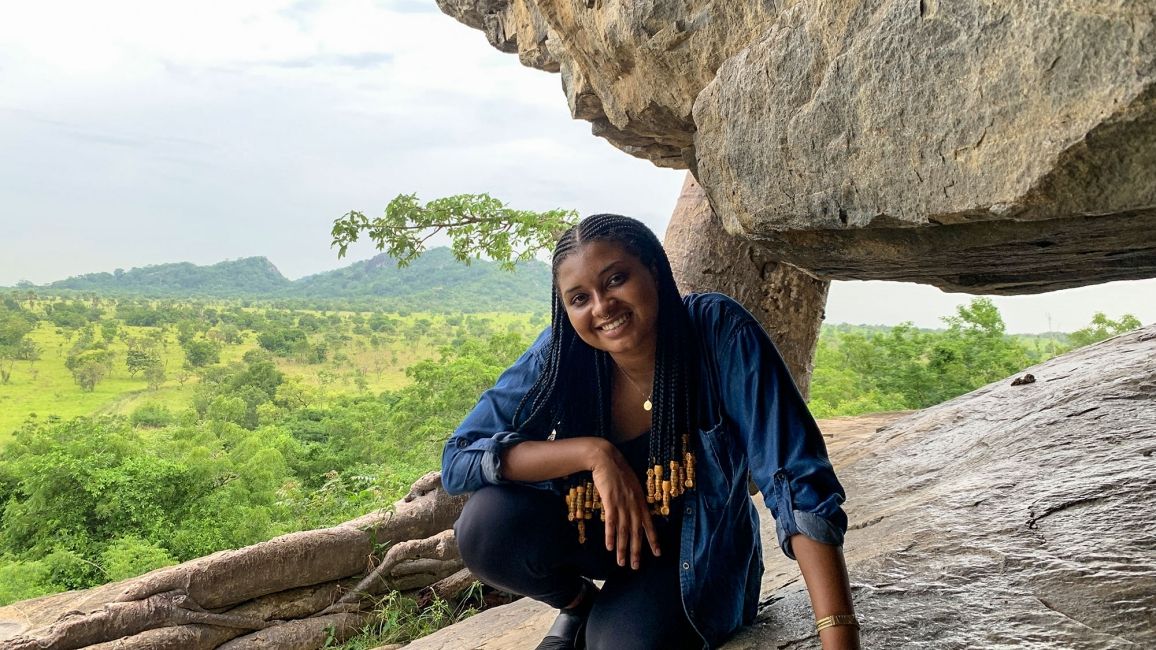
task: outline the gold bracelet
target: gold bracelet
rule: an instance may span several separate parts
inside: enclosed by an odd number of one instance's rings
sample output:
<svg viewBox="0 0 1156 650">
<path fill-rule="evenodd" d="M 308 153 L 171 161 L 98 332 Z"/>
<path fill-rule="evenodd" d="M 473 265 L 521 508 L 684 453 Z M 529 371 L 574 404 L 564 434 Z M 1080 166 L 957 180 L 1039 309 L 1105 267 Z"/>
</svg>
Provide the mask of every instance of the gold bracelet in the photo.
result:
<svg viewBox="0 0 1156 650">
<path fill-rule="evenodd" d="M 830 627 L 845 625 L 850 625 L 858 629 L 861 627 L 857 618 L 854 614 L 835 614 L 823 618 L 816 621 L 816 630 L 819 632 Z"/>
</svg>

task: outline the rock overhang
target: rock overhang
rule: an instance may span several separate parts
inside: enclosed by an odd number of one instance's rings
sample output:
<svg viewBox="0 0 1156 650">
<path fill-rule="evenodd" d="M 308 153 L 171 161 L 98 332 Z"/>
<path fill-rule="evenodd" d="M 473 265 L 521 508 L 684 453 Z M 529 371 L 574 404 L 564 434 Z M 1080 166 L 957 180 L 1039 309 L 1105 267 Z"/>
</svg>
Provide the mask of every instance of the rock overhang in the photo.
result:
<svg viewBox="0 0 1156 650">
<path fill-rule="evenodd" d="M 628 153 L 667 167 L 692 169 L 728 230 L 760 242 L 780 258 L 825 279 L 883 279 L 927 283 L 954 292 L 1020 294 L 1156 275 L 1156 4 L 1061 0 L 1047 4 L 883 1 L 748 3 L 696 0 L 613 3 L 596 0 L 438 0 L 445 12 L 485 32 L 491 43 L 539 69 L 560 72 L 573 116 L 592 122 L 592 131 Z"/>
</svg>

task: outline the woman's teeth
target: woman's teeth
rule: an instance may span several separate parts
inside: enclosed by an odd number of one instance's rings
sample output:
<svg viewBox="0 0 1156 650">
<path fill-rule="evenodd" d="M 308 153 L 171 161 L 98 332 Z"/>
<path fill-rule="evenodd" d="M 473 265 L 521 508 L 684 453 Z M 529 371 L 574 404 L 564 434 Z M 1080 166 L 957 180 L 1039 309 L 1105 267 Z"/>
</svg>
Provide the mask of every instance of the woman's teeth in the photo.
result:
<svg viewBox="0 0 1156 650">
<path fill-rule="evenodd" d="M 617 319 L 607 324 L 600 327 L 601 330 L 606 332 L 615 330 L 625 324 L 627 320 L 627 315 L 623 315 Z"/>
</svg>

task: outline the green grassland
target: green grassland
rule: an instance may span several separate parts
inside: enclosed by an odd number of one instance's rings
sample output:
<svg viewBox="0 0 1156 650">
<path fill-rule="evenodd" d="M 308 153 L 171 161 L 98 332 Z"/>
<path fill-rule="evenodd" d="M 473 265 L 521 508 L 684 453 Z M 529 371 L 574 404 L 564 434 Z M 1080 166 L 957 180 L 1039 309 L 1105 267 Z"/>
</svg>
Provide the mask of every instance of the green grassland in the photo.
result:
<svg viewBox="0 0 1156 650">
<path fill-rule="evenodd" d="M 26 337 L 41 351 L 39 360 L 15 362 L 8 382 L 0 385 L 0 449 L 14 430 L 30 418 L 69 418 L 105 414 L 127 415 L 145 403 L 158 404 L 176 413 L 189 407 L 199 378 L 199 371 L 185 366 L 186 359 L 174 328 L 165 328 L 158 351 L 165 367 L 166 380 L 153 390 L 142 375 L 131 376 L 126 366 L 127 338 L 144 337 L 158 328 L 118 324 L 118 336 L 106 344 L 113 358 L 108 374 L 90 391 L 81 389 L 64 363 L 78 334 L 42 319 Z M 440 348 L 472 333 L 515 332 L 526 334 L 538 331 L 546 323 L 541 315 L 505 313 L 479 313 L 460 318 L 439 313 L 391 314 L 397 330 L 391 335 L 355 332 L 351 320 L 370 315 L 362 312 L 322 312 L 311 310 L 290 310 L 295 318 L 306 315 L 318 318 L 326 326 L 306 337 L 313 344 L 329 341 L 327 359 L 319 363 L 291 356 L 275 357 L 276 366 L 290 379 L 318 393 L 321 399 L 354 392 L 378 393 L 395 390 L 410 383 L 405 369 L 420 361 L 436 357 Z M 239 363 L 248 351 L 260 349 L 256 330 L 241 330 L 239 343 L 220 346 L 220 364 Z M 115 311 L 108 309 L 101 321 L 113 318 Z M 227 304 L 208 303 L 205 308 L 224 308 Z"/>
</svg>

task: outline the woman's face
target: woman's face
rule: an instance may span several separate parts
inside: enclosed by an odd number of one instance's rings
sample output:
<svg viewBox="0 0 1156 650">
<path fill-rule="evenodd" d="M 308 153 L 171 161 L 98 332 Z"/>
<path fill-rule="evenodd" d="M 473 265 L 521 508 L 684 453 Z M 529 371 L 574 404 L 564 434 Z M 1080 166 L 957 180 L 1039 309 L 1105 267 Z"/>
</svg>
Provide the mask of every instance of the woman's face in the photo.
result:
<svg viewBox="0 0 1156 650">
<path fill-rule="evenodd" d="M 556 283 L 569 320 L 579 337 L 591 347 L 616 355 L 654 355 L 659 304 L 656 280 L 650 269 L 616 242 L 595 241 L 582 245 L 563 260 L 557 270 Z"/>
</svg>

